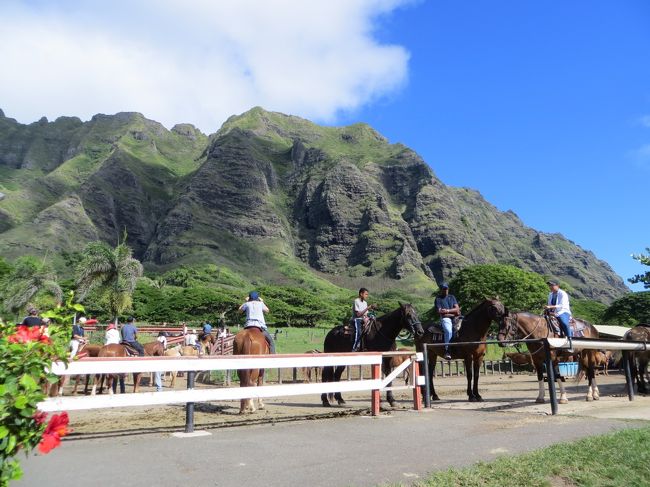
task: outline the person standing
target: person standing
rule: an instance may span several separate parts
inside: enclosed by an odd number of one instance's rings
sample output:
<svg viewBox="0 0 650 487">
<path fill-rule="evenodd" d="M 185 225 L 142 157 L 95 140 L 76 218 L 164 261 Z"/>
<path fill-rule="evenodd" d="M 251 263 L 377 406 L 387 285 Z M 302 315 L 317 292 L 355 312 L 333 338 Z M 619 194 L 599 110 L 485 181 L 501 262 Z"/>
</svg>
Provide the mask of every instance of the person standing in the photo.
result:
<svg viewBox="0 0 650 487">
<path fill-rule="evenodd" d="M 360 288 L 359 290 L 358 297 L 354 300 L 353 307 L 353 319 L 355 327 L 355 336 L 352 351 L 358 351 L 360 347 L 363 324 L 367 322 L 368 318 L 368 314 L 371 310 L 375 309 L 375 305 L 368 305 L 367 300 L 369 296 L 369 291 L 365 288 Z"/>
<path fill-rule="evenodd" d="M 548 300 L 545 309 L 554 314 L 559 321 L 562 333 L 565 337 L 572 338 L 572 331 L 570 325 L 571 313 L 569 297 L 565 290 L 560 289 L 559 283 L 554 280 L 549 280 L 547 283 L 549 290 Z"/>
<path fill-rule="evenodd" d="M 42 319 L 38 315 L 38 309 L 34 307 L 30 307 L 28 310 L 28 315 L 23 320 L 21 324 L 27 326 L 37 326 L 39 327 L 43 325 Z"/>
<path fill-rule="evenodd" d="M 258 292 L 252 291 L 240 307 L 238 312 L 244 312 L 246 315 L 246 320 L 244 328 L 255 327 L 260 329 L 268 342 L 271 354 L 275 354 L 275 345 L 273 340 L 267 329 L 264 314 L 269 312 L 269 308 L 264 303 Z"/>
<path fill-rule="evenodd" d="M 444 282 L 439 285 L 439 295 L 436 297 L 434 305 L 440 317 L 440 325 L 443 331 L 445 347 L 444 360 L 451 360 L 451 356 L 449 352 L 449 344 L 452 338 L 453 332 L 453 325 L 452 320 L 456 317 L 460 315 L 460 308 L 455 296 L 449 293 L 449 288 L 448 283 Z"/>
<path fill-rule="evenodd" d="M 138 330 L 134 323 L 134 317 L 129 317 L 126 324 L 122 328 L 122 342 L 123 342 L 131 346 L 138 351 L 139 356 L 144 356 L 145 354 L 144 348 L 137 340 L 137 336 Z"/>
</svg>

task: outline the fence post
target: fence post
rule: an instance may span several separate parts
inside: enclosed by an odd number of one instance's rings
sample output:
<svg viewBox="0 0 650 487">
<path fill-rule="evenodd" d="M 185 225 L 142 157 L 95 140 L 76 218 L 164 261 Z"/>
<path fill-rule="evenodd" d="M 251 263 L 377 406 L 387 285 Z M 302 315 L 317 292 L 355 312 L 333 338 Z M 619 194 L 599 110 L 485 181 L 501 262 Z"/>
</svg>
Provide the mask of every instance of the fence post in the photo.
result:
<svg viewBox="0 0 650 487">
<path fill-rule="evenodd" d="M 514 369 L 512 360 L 509 360 L 510 369 L 510 373 L 511 375 L 514 374 Z"/>
<path fill-rule="evenodd" d="M 194 402 L 187 402 L 186 405 L 186 416 L 185 433 L 192 433 L 194 430 Z M 195 371 L 189 371 L 187 378 L 187 390 L 195 389 L 194 388 Z"/>
<path fill-rule="evenodd" d="M 373 389 L 371 393 L 371 413 L 373 417 L 379 415 L 380 409 L 380 389 Z M 372 378 L 374 380 L 380 379 L 380 364 L 374 364 L 371 366 Z"/>
<path fill-rule="evenodd" d="M 425 379 L 424 390 L 424 404 L 426 408 L 431 408 L 430 391 L 430 383 L 431 379 L 429 375 L 428 356 L 428 347 L 426 343 L 423 348 L 423 362 Z M 417 385 L 417 376 L 415 376 L 414 380 Z"/>
<path fill-rule="evenodd" d="M 293 383 L 296 383 L 297 381 L 297 368 L 294 367 L 293 370 Z"/>
<path fill-rule="evenodd" d="M 544 340 L 543 342 L 545 354 L 545 362 L 546 366 L 547 376 L 551 406 L 552 415 L 556 415 L 558 411 L 558 405 L 556 392 L 555 385 L 555 375 L 552 361 L 551 356 L 550 346 L 547 340 Z"/>
<path fill-rule="evenodd" d="M 419 364 L 416 358 L 412 358 L 413 362 L 412 367 L 412 380 L 414 385 L 413 390 L 414 410 L 419 411 L 422 409 L 422 399 L 420 387 L 418 385 L 418 378 L 420 369 Z M 425 348 L 426 351 L 426 345 Z"/>
<path fill-rule="evenodd" d="M 626 386 L 628 394 L 628 397 L 630 401 L 634 400 L 634 381 L 632 377 L 630 360 L 628 351 L 624 350 L 622 357 L 626 381 Z"/>
<path fill-rule="evenodd" d="M 280 384 L 284 383 L 282 381 L 282 369 L 280 368 L 277 369 L 278 377 L 278 383 Z"/>
</svg>

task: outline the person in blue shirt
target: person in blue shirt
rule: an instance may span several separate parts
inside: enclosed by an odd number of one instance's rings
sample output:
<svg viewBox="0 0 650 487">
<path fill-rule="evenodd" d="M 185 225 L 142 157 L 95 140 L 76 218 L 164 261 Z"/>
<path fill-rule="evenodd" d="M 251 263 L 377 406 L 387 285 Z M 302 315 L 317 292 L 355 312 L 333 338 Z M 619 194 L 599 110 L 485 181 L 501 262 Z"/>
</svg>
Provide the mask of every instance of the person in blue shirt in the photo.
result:
<svg viewBox="0 0 650 487">
<path fill-rule="evenodd" d="M 206 335 L 210 335 L 210 334 L 212 330 L 212 325 L 208 322 L 204 322 L 203 326 L 202 327 L 202 332 L 204 336 Z"/>
<path fill-rule="evenodd" d="M 444 282 L 439 285 L 440 291 L 438 296 L 435 300 L 435 307 L 440 317 L 440 325 L 443 331 L 445 346 L 444 360 L 451 360 L 448 344 L 450 343 L 452 336 L 452 319 L 460 315 L 460 307 L 455 297 L 451 294 L 449 294 L 449 288 L 448 283 Z"/>
<path fill-rule="evenodd" d="M 134 317 L 129 317 L 126 324 L 123 326 L 121 331 L 122 335 L 122 342 L 127 344 L 131 346 L 138 351 L 140 357 L 145 355 L 144 348 L 137 340 L 137 334 L 138 330 L 134 324 Z"/>
</svg>

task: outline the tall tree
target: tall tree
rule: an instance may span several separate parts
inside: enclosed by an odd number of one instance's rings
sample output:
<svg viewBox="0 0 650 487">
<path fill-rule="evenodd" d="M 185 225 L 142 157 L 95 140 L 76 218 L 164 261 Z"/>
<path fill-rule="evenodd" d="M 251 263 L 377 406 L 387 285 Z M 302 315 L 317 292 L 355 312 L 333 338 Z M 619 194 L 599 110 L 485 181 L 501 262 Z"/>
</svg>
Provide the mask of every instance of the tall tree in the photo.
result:
<svg viewBox="0 0 650 487">
<path fill-rule="evenodd" d="M 3 304 L 6 309 L 14 313 L 18 313 L 23 308 L 39 294 L 50 294 L 55 298 L 58 303 L 62 298 L 62 291 L 58 283 L 56 274 L 52 268 L 46 262 L 31 256 L 24 256 L 17 259 L 12 270 L 5 278 L 4 292 L 6 297 Z"/>
<path fill-rule="evenodd" d="M 123 241 L 119 242 L 114 249 L 104 242 L 98 241 L 89 243 L 82 252 L 82 259 L 77 268 L 77 286 L 79 299 L 83 300 L 91 290 L 95 290 L 100 299 L 104 301 L 116 324 L 119 315 L 131 307 L 133 294 L 138 278 L 142 276 L 143 270 L 142 264 L 132 256 L 132 249 L 125 244 L 126 234 Z"/>
<path fill-rule="evenodd" d="M 638 274 L 633 277 L 627 280 L 631 283 L 643 283 L 645 289 L 650 289 L 650 271 L 648 271 L 643 274 Z M 632 258 L 638 261 L 643 265 L 650 266 L 650 246 L 646 248 L 648 255 L 640 254 L 632 254 Z"/>
</svg>

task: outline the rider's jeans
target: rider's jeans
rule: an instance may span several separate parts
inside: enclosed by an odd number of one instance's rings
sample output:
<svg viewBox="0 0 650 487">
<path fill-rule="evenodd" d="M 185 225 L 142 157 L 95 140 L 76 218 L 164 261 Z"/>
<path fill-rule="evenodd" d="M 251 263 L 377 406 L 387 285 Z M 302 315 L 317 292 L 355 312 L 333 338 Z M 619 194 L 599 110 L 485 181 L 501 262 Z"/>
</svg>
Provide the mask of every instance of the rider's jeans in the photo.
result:
<svg viewBox="0 0 650 487">
<path fill-rule="evenodd" d="M 572 337 L 572 331 L 570 325 L 570 314 L 568 313 L 563 313 L 559 315 L 557 315 L 557 317 L 559 322 L 566 337 Z"/>
<path fill-rule="evenodd" d="M 358 350 L 361 336 L 361 329 L 363 325 L 363 318 L 356 318 L 354 319 L 355 327 L 355 339 L 354 341 L 353 350 Z"/>
<path fill-rule="evenodd" d="M 452 320 L 453 319 L 444 317 L 445 318 L 441 318 L 440 324 L 444 334 L 444 340 L 445 344 L 447 344 L 451 341 L 452 335 Z M 447 347 L 444 348 L 447 349 Z"/>
</svg>

